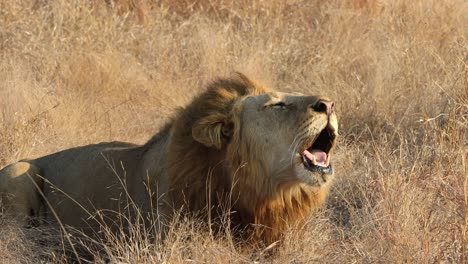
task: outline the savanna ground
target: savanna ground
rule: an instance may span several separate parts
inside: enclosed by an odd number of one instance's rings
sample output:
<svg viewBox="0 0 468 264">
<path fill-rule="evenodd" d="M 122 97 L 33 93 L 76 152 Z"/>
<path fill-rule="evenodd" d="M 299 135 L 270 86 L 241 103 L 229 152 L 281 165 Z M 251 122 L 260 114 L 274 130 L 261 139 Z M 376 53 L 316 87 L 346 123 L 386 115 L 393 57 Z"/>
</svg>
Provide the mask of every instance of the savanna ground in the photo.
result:
<svg viewBox="0 0 468 264">
<path fill-rule="evenodd" d="M 371 1 L 309 0 L 282 1 L 206 0 L 135 2 L 40 0 L 16 1 L 0 1 L 0 166 L 28 157 L 35 157 L 70 147 L 97 142 L 119 140 L 144 144 L 179 107 L 183 106 L 212 79 L 240 71 L 280 91 L 297 91 L 309 94 L 323 93 L 334 99 L 340 119 L 341 135 L 334 159 L 336 182 L 326 206 L 311 216 L 305 229 L 299 232 L 291 229 L 282 243 L 258 250 L 237 247 L 230 237 L 218 237 L 204 231 L 196 220 L 182 219 L 174 225 L 165 244 L 150 242 L 136 232 L 133 236 L 116 236 L 94 252 L 97 261 L 138 263 L 147 262 L 180 263 L 184 262 L 225 263 L 267 262 L 280 263 L 400 263 L 467 262 L 467 208 L 468 110 L 468 3 L 462 0 Z M 68 240 L 62 236 L 36 228 L 23 229 L 4 217 L 0 217 L 0 263 L 67 262 Z"/>
</svg>

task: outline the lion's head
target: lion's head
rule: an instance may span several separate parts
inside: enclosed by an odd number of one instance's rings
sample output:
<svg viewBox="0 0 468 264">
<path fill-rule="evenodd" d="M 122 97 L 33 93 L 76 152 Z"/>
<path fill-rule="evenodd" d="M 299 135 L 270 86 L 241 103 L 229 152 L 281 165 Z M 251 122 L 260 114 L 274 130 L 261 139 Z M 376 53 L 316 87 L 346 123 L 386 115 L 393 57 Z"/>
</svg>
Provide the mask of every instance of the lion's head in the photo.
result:
<svg viewBox="0 0 468 264">
<path fill-rule="evenodd" d="M 325 198 L 333 173 L 331 159 L 337 136 L 337 119 L 333 109 L 334 103 L 325 97 L 315 96 L 306 96 L 296 93 L 283 93 L 271 91 L 241 75 L 238 78 L 218 81 L 176 117 L 172 137 L 174 142 L 170 147 L 170 189 L 179 191 L 172 193 L 176 205 L 183 200 L 192 211 L 214 207 L 228 200 L 239 216 L 239 221 L 245 224 L 261 224 L 277 230 L 268 236 L 276 237 L 278 229 L 283 229 L 287 223 L 303 217 L 313 208 L 318 206 Z"/>
<path fill-rule="evenodd" d="M 275 92 L 269 92 L 264 94 L 252 96 L 247 96 L 239 100 L 239 108 L 234 121 L 234 131 L 231 142 L 227 147 L 231 153 L 231 157 L 236 160 L 235 166 L 244 165 L 254 170 L 262 182 L 258 182 L 253 186 L 257 189 L 266 185 L 275 193 L 278 188 L 285 188 L 289 186 L 303 183 L 310 186 L 319 186 L 326 183 L 333 171 L 331 163 L 331 155 L 335 146 L 337 129 L 337 120 L 333 108 L 334 103 L 327 98 Z"/>
</svg>

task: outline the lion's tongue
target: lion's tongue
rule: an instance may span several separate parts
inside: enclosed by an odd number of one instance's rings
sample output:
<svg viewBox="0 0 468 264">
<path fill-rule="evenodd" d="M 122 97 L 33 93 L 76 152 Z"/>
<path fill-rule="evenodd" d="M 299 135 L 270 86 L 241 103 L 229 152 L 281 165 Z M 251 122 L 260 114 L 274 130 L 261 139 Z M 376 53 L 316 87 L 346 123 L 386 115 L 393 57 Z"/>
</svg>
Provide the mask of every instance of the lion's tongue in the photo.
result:
<svg viewBox="0 0 468 264">
<path fill-rule="evenodd" d="M 326 167 L 327 155 L 324 151 L 312 149 L 311 151 L 306 150 L 302 153 L 312 162 L 312 164 L 319 166 Z"/>
</svg>

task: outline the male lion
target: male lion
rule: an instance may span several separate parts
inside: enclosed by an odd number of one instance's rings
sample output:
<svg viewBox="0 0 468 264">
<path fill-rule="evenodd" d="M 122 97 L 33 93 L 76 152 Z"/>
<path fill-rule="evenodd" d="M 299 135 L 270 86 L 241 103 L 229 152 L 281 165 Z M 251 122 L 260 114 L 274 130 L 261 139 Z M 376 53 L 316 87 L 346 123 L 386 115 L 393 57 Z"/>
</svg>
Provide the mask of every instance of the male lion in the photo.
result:
<svg viewBox="0 0 468 264">
<path fill-rule="evenodd" d="M 104 143 L 74 148 L 31 160 L 25 160 L 10 165 L 0 171 L 0 192 L 6 193 L 6 211 L 21 219 L 37 217 L 53 220 L 86 232 L 98 230 L 101 225 L 118 223 L 118 214 L 129 210 L 128 203 L 137 208 L 133 214 L 145 219 L 170 217 L 174 211 L 209 216 L 211 220 L 221 216 L 227 205 L 230 214 L 231 222 L 250 239 L 268 243 L 278 240 L 288 225 L 304 218 L 326 198 L 333 176 L 333 171 L 330 159 L 335 145 L 338 127 L 332 101 L 323 97 L 274 92 L 260 86 L 241 74 L 233 78 L 219 80 L 213 83 L 148 142 L 141 146 L 118 142 Z"/>
</svg>

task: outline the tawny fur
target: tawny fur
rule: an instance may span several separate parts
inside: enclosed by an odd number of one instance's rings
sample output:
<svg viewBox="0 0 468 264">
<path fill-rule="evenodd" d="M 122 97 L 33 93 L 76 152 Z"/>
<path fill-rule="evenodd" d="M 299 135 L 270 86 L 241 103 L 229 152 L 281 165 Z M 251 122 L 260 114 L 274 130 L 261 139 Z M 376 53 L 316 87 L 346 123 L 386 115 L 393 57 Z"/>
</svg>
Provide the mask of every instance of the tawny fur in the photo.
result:
<svg viewBox="0 0 468 264">
<path fill-rule="evenodd" d="M 24 202 L 21 211 L 12 212 L 20 217 L 39 216 L 34 213 L 45 207 L 45 216 L 57 215 L 63 224 L 84 230 L 97 230 L 104 224 L 115 224 L 115 212 L 120 212 L 131 199 L 146 219 L 153 219 L 151 214 L 156 213 L 162 219 L 170 219 L 173 211 L 181 211 L 212 218 L 222 218 L 224 213 L 231 212 L 231 223 L 242 233 L 242 237 L 268 243 L 278 240 L 288 226 L 302 220 L 323 203 L 329 190 L 332 177 L 320 179 L 321 184 L 310 184 L 290 179 L 282 181 L 263 156 L 274 155 L 277 142 L 272 142 L 271 147 L 257 141 L 255 132 L 249 132 L 249 124 L 262 116 L 252 116 L 245 109 L 247 100 L 259 97 L 272 98 L 291 95 L 278 95 L 266 88 L 250 80 L 241 74 L 234 78 L 218 80 L 210 85 L 205 92 L 196 98 L 146 144 L 140 146 L 119 142 L 97 144 L 67 150 L 36 159 L 13 164 L 0 171 L 0 190 L 7 193 L 12 184 L 11 180 L 27 174 L 39 182 L 35 184 L 22 182 L 12 183 L 17 191 L 10 193 L 10 204 L 18 204 L 31 198 L 44 196 L 52 207 L 54 212 L 38 198 L 37 202 Z M 336 119 L 334 115 L 326 122 L 326 117 L 310 112 L 310 106 L 306 115 L 294 121 L 298 129 L 308 123 L 308 131 L 320 131 L 328 121 L 336 128 Z M 319 97 L 294 96 L 298 106 L 314 104 Z M 29 163 L 34 170 L 16 172 L 13 168 Z M 104 218 L 91 217 L 96 210 L 108 212 Z M 293 127 L 280 133 L 300 133 Z M 275 140 L 282 140 L 274 135 L 268 135 Z M 285 164 L 285 172 L 290 165 Z M 295 115 L 288 119 L 296 119 Z M 271 122 L 279 122 L 272 118 Z"/>
</svg>

